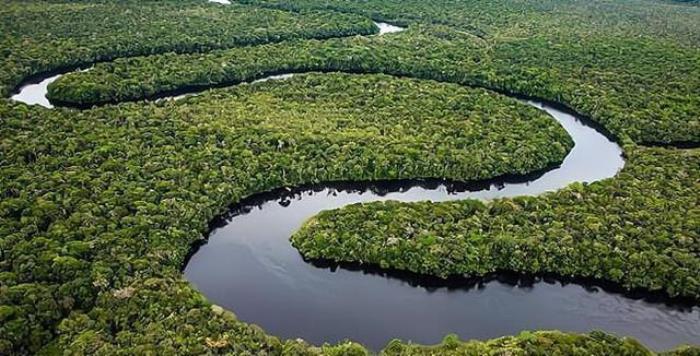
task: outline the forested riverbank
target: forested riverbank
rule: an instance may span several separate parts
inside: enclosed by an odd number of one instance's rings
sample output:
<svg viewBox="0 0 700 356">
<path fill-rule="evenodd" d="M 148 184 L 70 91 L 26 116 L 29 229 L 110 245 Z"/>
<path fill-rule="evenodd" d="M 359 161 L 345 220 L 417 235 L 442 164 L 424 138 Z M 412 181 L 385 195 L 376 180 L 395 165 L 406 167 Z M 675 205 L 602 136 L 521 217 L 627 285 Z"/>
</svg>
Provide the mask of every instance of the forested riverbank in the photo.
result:
<svg viewBox="0 0 700 356">
<path fill-rule="evenodd" d="M 698 204 L 700 175 L 697 164 L 687 164 L 700 160 L 697 150 L 681 150 L 652 148 L 627 150 L 628 165 L 615 178 L 586 185 L 574 184 L 565 189 L 538 197 L 500 199 L 487 203 L 471 200 L 441 203 L 406 203 L 392 202 L 360 204 L 323 212 L 306 223 L 304 227 L 292 237 L 292 242 L 306 257 L 328 259 L 341 262 L 360 262 L 444 277 L 455 275 L 478 276 L 500 271 L 513 271 L 532 274 L 549 273 L 566 276 L 602 279 L 618 283 L 629 289 L 660 290 L 673 296 L 700 298 L 700 281 L 696 272 L 700 270 L 696 249 L 700 227 L 700 208 Z"/>
<path fill-rule="evenodd" d="M 292 13 L 284 11 L 234 4 L 224 6 L 197 0 L 161 1 L 140 1 L 130 0 L 115 3 L 110 1 L 44 2 L 6 1 L 0 13 L 0 48 L 0 95 L 6 96 L 28 77 L 69 69 L 124 57 L 164 53 L 202 53 L 217 49 L 277 42 L 300 38 L 323 38 L 376 33 L 377 29 L 370 19 L 357 15 L 309 10 Z"/>
<path fill-rule="evenodd" d="M 599 24 L 568 23 L 584 16 L 588 11 L 598 14 L 597 4 L 591 9 L 576 8 L 576 18 L 571 15 L 539 19 L 536 5 L 525 12 L 538 20 L 513 14 L 517 23 L 533 20 L 535 24 L 552 22 L 552 28 L 523 30 L 538 33 L 528 38 L 512 35 L 509 27 L 491 29 L 500 35 L 484 39 L 455 27 L 426 25 L 417 20 L 410 22 L 383 14 L 373 17 L 411 25 L 409 31 L 382 37 L 337 39 L 319 42 L 314 41 L 213 52 L 206 55 L 180 56 L 170 55 L 128 59 L 97 66 L 93 71 L 66 76 L 50 86 L 50 99 L 74 105 L 83 105 L 139 99 L 192 88 L 227 85 L 272 73 L 315 70 L 383 73 L 410 76 L 484 87 L 543 98 L 568 105 L 593 118 L 617 135 L 628 136 L 639 144 L 697 144 L 700 136 L 698 96 L 689 94 L 700 91 L 700 79 L 686 74 L 700 71 L 695 29 L 691 19 L 699 15 L 692 12 L 681 17 L 673 7 L 656 14 L 634 7 L 630 12 L 650 21 L 664 15 L 688 19 L 678 24 L 677 38 L 669 39 L 667 29 L 655 26 L 639 29 L 644 20 L 620 13 L 601 15 L 606 20 Z M 640 30 L 645 35 L 631 41 L 628 32 Z M 574 5 L 569 4 L 556 11 L 564 11 Z M 483 21 L 499 21 L 487 16 Z M 425 5 L 413 4 L 423 10 Z"/>
<path fill-rule="evenodd" d="M 134 272 L 148 276 L 177 274 L 192 244 L 207 231 L 207 223 L 232 203 L 252 194 L 276 188 L 323 181 L 391 179 L 430 177 L 469 180 L 541 170 L 562 161 L 572 144 L 564 129 L 545 114 L 514 100 L 480 89 L 469 89 L 454 85 L 377 75 L 320 74 L 299 76 L 284 81 L 242 86 L 181 101 L 123 105 L 78 112 L 7 106 L 2 114 L 3 188 L 7 197 L 1 202 L 6 293 L 9 321 L 3 327 L 5 337 L 17 344 L 30 343 L 36 333 L 48 331 L 26 317 L 35 314 L 46 326 L 67 316 L 74 309 L 91 310 L 100 291 L 121 290 L 135 283 Z M 38 307 L 35 297 L 53 295 Z"/>
<path fill-rule="evenodd" d="M 0 353 L 165 354 L 364 354 L 369 352 L 359 344 L 312 346 L 299 340 L 281 340 L 213 305 L 181 277 L 187 253 L 209 233 L 209 223 L 234 203 L 256 192 L 322 181 L 421 178 L 444 178 L 464 181 L 540 170 L 561 162 L 573 145 L 562 128 L 541 112 L 488 90 L 457 86 L 468 85 L 542 98 L 567 105 L 604 126 L 623 146 L 630 163 L 619 176 L 589 185 L 577 185 L 540 197 L 508 199 L 486 204 L 472 202 L 363 205 L 322 213 L 295 236 L 294 242 L 307 256 L 364 261 L 441 276 L 453 273 L 482 274 L 495 269 L 588 276 L 698 300 L 699 185 L 697 149 L 645 148 L 644 144 L 697 146 L 700 136 L 699 8 L 658 1 L 562 2 L 495 3 L 400 1 L 353 2 L 271 1 L 224 5 L 191 0 L 164 1 L 5 1 L 0 10 L 0 94 L 5 97 L 30 76 L 103 62 L 87 72 L 66 75 L 49 87 L 52 99 L 79 104 L 121 102 L 88 110 L 48 109 L 0 100 Z M 526 332 L 515 337 L 462 343 L 451 337 L 436 350 L 394 341 L 383 351 L 387 354 L 564 352 L 652 354 L 638 342 L 599 333 Z M 181 101 L 120 103 L 183 89 L 223 86 L 273 73 L 311 70 L 360 72 L 368 75 L 310 74 L 287 80 L 211 90 Z M 374 19 L 409 26 L 405 32 L 378 37 Z M 698 352 L 691 347 L 677 354 Z"/>
</svg>

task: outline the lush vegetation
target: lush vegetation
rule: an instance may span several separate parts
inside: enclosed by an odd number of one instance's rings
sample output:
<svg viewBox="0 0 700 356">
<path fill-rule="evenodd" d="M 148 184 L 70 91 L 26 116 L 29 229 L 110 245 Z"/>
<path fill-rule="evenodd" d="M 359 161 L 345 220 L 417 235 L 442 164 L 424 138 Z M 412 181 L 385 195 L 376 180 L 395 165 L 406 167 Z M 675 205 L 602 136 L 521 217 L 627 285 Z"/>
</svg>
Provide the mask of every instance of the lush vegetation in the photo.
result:
<svg viewBox="0 0 700 356">
<path fill-rule="evenodd" d="M 244 196 L 278 187 L 323 181 L 441 177 L 455 179 L 477 179 L 536 170 L 561 162 L 572 143 L 564 130 L 543 112 L 509 98 L 480 89 L 378 75 L 325 74 L 300 76 L 284 81 L 241 86 L 175 102 L 123 105 L 88 111 L 51 111 L 19 105 L 3 106 L 0 182 L 3 199 L 0 205 L 2 293 L 1 350 L 35 350 L 51 339 L 56 324 L 70 314 L 58 327 L 63 339 L 72 340 L 87 326 L 96 333 L 89 347 L 106 342 L 126 347 L 145 340 L 122 335 L 157 334 L 141 319 L 170 331 L 170 322 L 184 323 L 191 313 L 186 309 L 171 320 L 161 322 L 163 300 L 170 295 L 188 294 L 187 304 L 172 304 L 173 308 L 206 308 L 204 301 L 182 285 L 150 280 L 167 276 L 175 280 L 192 243 L 207 232 L 207 222 Z M 115 298 L 145 287 L 155 309 L 141 309 L 125 302 L 123 314 L 115 305 Z M 196 332 L 203 335 L 220 329 L 204 328 Z M 178 297 L 165 303 L 177 303 Z"/>
<path fill-rule="evenodd" d="M 643 38 L 656 41 L 660 39 L 698 47 L 700 25 L 697 21 L 698 9 L 693 7 L 670 5 L 652 1 L 628 0 L 611 2 L 601 1 L 582 2 L 574 0 L 546 1 L 545 0 L 516 2 L 505 0 L 489 1 L 488 5 L 477 1 L 459 1 L 441 0 L 430 2 L 418 0 L 393 0 L 359 1 L 331 0 L 324 1 L 308 0 L 293 1 L 281 0 L 240 0 L 238 2 L 292 10 L 326 9 L 348 13 L 359 13 L 378 20 L 406 25 L 414 23 L 441 24 L 460 29 L 480 38 L 500 41 L 517 40 L 527 46 L 529 35 L 564 42 L 587 37 L 622 37 Z"/>
<path fill-rule="evenodd" d="M 208 51 L 214 49 L 282 41 L 294 38 L 323 38 L 373 33 L 378 30 L 368 18 L 357 15 L 309 10 L 295 13 L 235 4 L 223 6 L 202 0 L 166 1 L 98 1 L 53 2 L 4 0 L 0 9 L 0 96 L 5 96 L 26 77 L 34 74 L 121 57 L 168 52 L 188 53 Z"/>
<path fill-rule="evenodd" d="M 338 261 L 360 261 L 422 273 L 446 277 L 450 275 L 482 275 L 501 270 L 529 273 L 552 273 L 565 276 L 598 278 L 619 283 L 625 287 L 664 291 L 673 296 L 682 296 L 700 299 L 700 205 L 698 201 L 700 194 L 700 152 L 696 150 L 671 150 L 656 148 L 628 150 L 628 163 L 616 178 L 587 185 L 575 184 L 557 192 L 537 197 L 521 197 L 497 200 L 488 203 L 472 200 L 442 203 L 405 203 L 393 202 L 352 205 L 338 210 L 325 211 L 309 221 L 292 239 L 294 245 L 307 257 L 332 259 Z"/>
<path fill-rule="evenodd" d="M 454 335 L 447 335 L 440 345 L 432 346 L 412 345 L 398 342 L 390 343 L 382 353 L 384 355 L 470 355 L 476 356 L 485 355 L 543 355 L 547 354 L 570 355 L 649 355 L 653 354 L 634 340 L 617 338 L 600 332 L 595 332 L 585 335 L 573 335 L 550 331 L 541 331 L 537 332 L 524 332 L 516 336 L 503 337 L 485 342 L 474 341 L 462 342 Z"/>
<path fill-rule="evenodd" d="M 282 71 L 333 70 L 389 74 L 485 87 L 541 97 L 567 104 L 592 117 L 626 143 L 631 162 L 619 177 L 589 186 L 577 186 L 543 197 L 505 200 L 486 205 L 470 201 L 445 204 L 377 204 L 324 213 L 294 238 L 305 253 L 333 257 L 336 249 L 353 250 L 352 242 L 364 244 L 376 263 L 430 273 L 479 273 L 492 268 L 592 276 L 690 297 L 698 296 L 698 151 L 636 148 L 631 143 L 699 143 L 699 7 L 646 1 L 404 1 L 268 1 L 224 6 L 197 0 L 147 1 L 3 1 L 0 10 L 0 95 L 6 96 L 29 75 L 118 58 L 148 55 L 98 65 L 90 72 L 68 75 L 51 87 L 51 97 L 70 103 L 87 104 L 138 99 L 185 88 L 223 85 Z M 362 346 L 350 343 L 315 348 L 301 341 L 280 340 L 210 304 L 181 277 L 180 269 L 191 245 L 207 233 L 208 221 L 245 196 L 268 189 L 320 181 L 436 177 L 466 180 L 533 171 L 560 162 L 572 144 L 561 128 L 540 112 L 491 92 L 420 80 L 332 74 L 211 91 L 178 102 L 128 103 L 82 111 L 31 107 L 0 99 L 0 353 L 139 354 L 367 354 Z M 473 353 L 478 354 L 605 353 L 650 354 L 635 342 L 598 333 L 579 335 L 538 331 L 484 342 L 457 342 L 452 336 L 435 349 L 392 342 L 385 354 Z M 391 219 L 426 228 L 409 233 L 388 221 L 393 246 L 410 251 L 415 241 L 431 248 L 399 258 L 373 248 L 382 240 L 369 233 L 383 229 L 370 224 L 388 218 L 379 213 L 400 214 Z M 412 26 L 408 32 L 379 37 L 309 40 L 377 32 L 367 16 Z M 330 230 L 330 216 L 348 216 L 342 231 Z M 507 251 L 519 254 L 511 266 L 494 258 Z M 443 253 L 447 244 L 467 247 L 460 256 Z M 502 248 L 485 252 L 486 261 L 472 259 L 475 249 Z M 332 237 L 357 232 L 345 245 Z M 699 350 L 688 348 L 677 352 L 691 355 Z M 596 261 L 587 267 L 577 257 Z M 440 232 L 458 232 L 440 240 Z"/>
<path fill-rule="evenodd" d="M 700 91 L 700 51 L 697 25 L 700 21 L 700 11 L 696 8 L 658 6 L 654 11 L 629 4 L 619 11 L 596 3 L 579 7 L 569 4 L 556 11 L 577 14 L 575 18 L 551 16 L 543 4 L 524 13 L 516 12 L 513 22 L 522 26 L 524 22 L 534 28 L 493 27 L 491 36 L 479 37 L 458 27 L 414 25 L 410 31 L 383 37 L 338 39 L 327 41 L 310 41 L 182 56 L 170 55 L 128 59 L 97 66 L 93 71 L 68 75 L 50 86 L 50 99 L 72 105 L 85 105 L 145 98 L 168 92 L 233 83 L 283 71 L 334 70 L 357 72 L 377 72 L 441 80 L 535 96 L 566 104 L 595 119 L 620 138 L 629 137 L 638 143 L 699 143 L 700 139 L 700 96 L 692 94 Z M 674 29 L 656 24 L 660 15 L 680 23 Z M 450 9 L 447 13 L 470 17 L 475 11 L 456 12 Z M 586 20 L 584 15 L 601 19 L 602 23 Z M 505 3 L 486 10 L 497 12 Z M 371 13 L 376 18 L 385 19 L 387 15 Z M 629 31 L 639 32 L 640 36 L 630 37 Z"/>
<path fill-rule="evenodd" d="M 407 356 L 430 355 L 453 355 L 470 356 L 493 355 L 581 355 L 650 355 L 654 354 L 634 340 L 623 338 L 619 338 L 597 331 L 581 335 L 568 334 L 555 331 L 545 331 L 529 332 L 525 331 L 516 336 L 511 336 L 490 340 L 485 342 L 475 341 L 462 342 L 454 335 L 447 335 L 439 345 L 429 346 L 407 344 L 396 341 L 392 342 L 382 351 L 381 355 L 403 355 Z M 683 355 L 692 356 L 697 355 L 700 349 L 688 345 L 660 354 L 668 356 L 673 355 L 679 356 Z"/>
</svg>

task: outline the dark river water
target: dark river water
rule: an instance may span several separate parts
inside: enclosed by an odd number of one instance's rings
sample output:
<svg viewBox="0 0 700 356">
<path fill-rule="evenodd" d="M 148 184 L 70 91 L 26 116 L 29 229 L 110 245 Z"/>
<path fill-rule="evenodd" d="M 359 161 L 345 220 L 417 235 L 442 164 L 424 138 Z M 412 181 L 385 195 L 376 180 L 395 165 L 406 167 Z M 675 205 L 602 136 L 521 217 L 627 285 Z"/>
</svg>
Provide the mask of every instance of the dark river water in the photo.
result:
<svg viewBox="0 0 700 356">
<path fill-rule="evenodd" d="M 620 147 L 600 132 L 570 113 L 535 101 L 525 101 L 546 111 L 566 129 L 575 142 L 575 146 L 560 167 L 527 177 L 501 179 L 485 182 L 460 183 L 439 181 L 413 181 L 370 183 L 339 183 L 266 193 L 251 197 L 232 209 L 228 216 L 218 221 L 207 242 L 194 252 L 184 270 L 185 277 L 212 302 L 235 312 L 241 320 L 257 324 L 272 334 L 287 338 L 302 338 L 316 344 L 352 339 L 378 351 L 393 338 L 428 344 L 438 342 L 449 332 L 466 339 L 484 339 L 515 334 L 523 330 L 548 329 L 582 332 L 598 329 L 624 336 L 633 336 L 652 349 L 663 350 L 685 343 L 700 343 L 700 307 L 649 295 L 630 296 L 589 281 L 564 282 L 560 279 L 506 275 L 470 280 L 443 280 L 394 271 L 381 271 L 370 267 L 342 266 L 304 261 L 289 242 L 290 236 L 308 219 L 322 210 L 337 208 L 354 203 L 384 200 L 417 201 L 423 200 L 440 201 L 470 198 L 485 199 L 538 194 L 559 189 L 573 182 L 592 182 L 614 176 L 624 165 Z M 46 98 L 46 86 L 61 75 L 57 75 L 26 83 L 12 99 L 26 103 L 52 107 Z M 378 23 L 380 34 L 401 31 L 399 27 Z M 257 81 L 287 79 L 293 75 L 279 75 Z"/>
<path fill-rule="evenodd" d="M 376 183 L 342 183 L 262 194 L 247 200 L 232 211 L 213 231 L 208 241 L 193 254 L 185 269 L 186 278 L 213 302 L 235 312 L 243 320 L 260 325 L 271 334 L 289 338 L 300 337 L 314 343 L 335 342 L 348 338 L 378 351 L 393 337 L 423 343 L 437 343 L 449 332 L 467 339 L 486 339 L 536 329 L 554 329 L 583 332 L 599 329 L 623 336 L 632 336 L 658 351 L 683 343 L 697 343 L 700 339 L 700 308 L 656 299 L 633 298 L 589 283 L 563 283 L 557 280 L 500 275 L 490 279 L 444 281 L 403 273 L 358 268 L 353 266 L 325 266 L 304 261 L 287 240 L 305 221 L 322 210 L 338 208 L 351 203 L 385 200 L 415 201 L 424 200 L 440 201 L 469 198 L 489 199 L 508 196 L 533 195 L 561 188 L 572 182 L 590 182 L 614 176 L 624 163 L 619 146 L 571 114 L 531 101 L 529 103 L 545 110 L 568 130 L 576 145 L 561 166 L 538 176 L 467 184 L 427 181 Z"/>
</svg>

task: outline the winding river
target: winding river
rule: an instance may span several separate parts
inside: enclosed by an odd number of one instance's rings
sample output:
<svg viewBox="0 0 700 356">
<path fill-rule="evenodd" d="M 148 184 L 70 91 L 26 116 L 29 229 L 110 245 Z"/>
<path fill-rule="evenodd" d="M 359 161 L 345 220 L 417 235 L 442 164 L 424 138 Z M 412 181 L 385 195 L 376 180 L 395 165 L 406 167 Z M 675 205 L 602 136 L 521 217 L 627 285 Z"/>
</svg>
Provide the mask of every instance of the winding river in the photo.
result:
<svg viewBox="0 0 700 356">
<path fill-rule="evenodd" d="M 193 253 L 184 270 L 185 277 L 213 302 L 235 312 L 242 320 L 258 324 L 271 334 L 289 338 L 303 338 L 313 343 L 335 342 L 348 338 L 378 351 L 393 337 L 428 344 L 437 342 L 449 332 L 467 339 L 483 339 L 515 334 L 523 330 L 548 329 L 583 332 L 599 329 L 623 336 L 632 336 L 653 349 L 660 350 L 700 341 L 700 307 L 646 294 L 624 294 L 594 281 L 568 281 L 554 278 L 499 274 L 488 278 L 443 280 L 396 271 L 388 271 L 350 265 L 337 265 L 305 261 L 289 242 L 289 238 L 306 220 L 322 210 L 337 208 L 353 203 L 383 200 L 416 201 L 424 200 L 441 201 L 470 198 L 483 199 L 539 194 L 559 189 L 573 182 L 592 182 L 614 176 L 624 165 L 621 148 L 584 119 L 572 112 L 537 101 L 522 100 L 548 113 L 560 123 L 573 139 L 575 146 L 559 167 L 532 176 L 466 183 L 438 181 L 411 181 L 360 183 L 339 183 L 280 190 L 254 196 L 240 203 L 226 216 L 217 221 L 208 241 Z M 52 108 L 46 97 L 46 86 L 61 75 L 56 75 L 25 84 L 11 99 Z M 381 34 L 400 31 L 396 26 L 377 23 Z M 283 80 L 293 75 L 287 74 L 257 80 Z"/>
<path fill-rule="evenodd" d="M 661 350 L 700 340 L 700 307 L 625 295 L 592 282 L 564 283 L 557 279 L 502 275 L 476 280 L 443 280 L 393 271 L 305 262 L 288 238 L 308 219 L 322 210 L 337 208 L 354 203 L 384 200 L 415 201 L 425 200 L 440 201 L 470 198 L 485 199 L 523 195 L 534 195 L 558 189 L 576 181 L 590 182 L 614 176 L 624 163 L 619 146 L 572 114 L 534 101 L 527 102 L 549 113 L 566 129 L 576 144 L 561 166 L 537 176 L 469 183 L 456 183 L 436 181 L 415 181 L 372 183 L 341 183 L 272 192 L 251 197 L 234 208 L 229 215 L 218 221 L 207 242 L 194 253 L 185 268 L 185 277 L 213 302 L 235 312 L 243 320 L 256 323 L 272 334 L 290 338 L 301 337 L 314 343 L 336 342 L 348 337 L 378 351 L 393 337 L 428 344 L 437 342 L 449 332 L 468 339 L 485 339 L 518 333 L 523 330 L 544 329 L 585 332 L 596 329 L 636 338 L 651 348 Z"/>
</svg>

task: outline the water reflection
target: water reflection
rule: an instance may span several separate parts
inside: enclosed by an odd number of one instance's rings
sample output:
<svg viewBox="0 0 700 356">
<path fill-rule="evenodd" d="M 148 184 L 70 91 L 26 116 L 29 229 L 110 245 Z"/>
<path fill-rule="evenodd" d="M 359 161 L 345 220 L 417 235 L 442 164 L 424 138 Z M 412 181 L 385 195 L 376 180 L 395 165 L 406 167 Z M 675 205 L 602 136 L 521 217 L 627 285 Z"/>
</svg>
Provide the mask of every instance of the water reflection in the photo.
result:
<svg viewBox="0 0 700 356">
<path fill-rule="evenodd" d="M 25 103 L 29 105 L 39 105 L 48 108 L 53 108 L 53 105 L 51 104 L 46 96 L 47 92 L 47 88 L 49 84 L 57 80 L 63 74 L 57 74 L 44 79 L 40 79 L 36 81 L 31 81 L 27 82 L 20 87 L 18 93 L 10 97 L 12 100 Z"/>
<path fill-rule="evenodd" d="M 521 195 L 535 195 L 561 188 L 572 182 L 590 182 L 614 176 L 624 163 L 619 146 L 579 118 L 568 112 L 537 102 L 528 103 L 546 111 L 566 129 L 575 142 L 574 148 L 559 167 L 524 177 L 503 177 L 493 180 L 466 183 L 424 180 L 361 183 L 343 182 L 279 190 L 250 198 L 215 223 L 209 240 L 194 253 L 185 268 L 185 276 L 213 302 L 233 311 L 243 320 L 258 324 L 271 334 L 291 338 L 301 337 L 314 343 L 337 342 L 348 337 L 378 351 L 393 337 L 428 344 L 438 342 L 447 333 L 456 333 L 466 339 L 483 339 L 515 334 L 526 329 L 557 329 L 565 331 L 584 332 L 597 329 L 637 338 L 648 346 L 659 350 L 700 340 L 700 308 L 656 295 L 638 292 L 623 294 L 613 286 L 594 281 L 556 279 L 551 276 L 525 276 L 502 273 L 478 279 L 459 277 L 443 280 L 401 272 L 351 264 L 337 264 L 326 261 L 305 261 L 287 240 L 305 221 L 322 210 L 337 208 L 354 203 L 388 200 L 411 201 L 442 201 L 470 198 L 485 199 Z"/>
<path fill-rule="evenodd" d="M 382 22 L 374 22 L 375 24 L 379 29 L 380 30 L 379 35 L 384 35 L 384 34 L 400 32 L 405 30 L 405 28 L 397 26 Z"/>
</svg>

